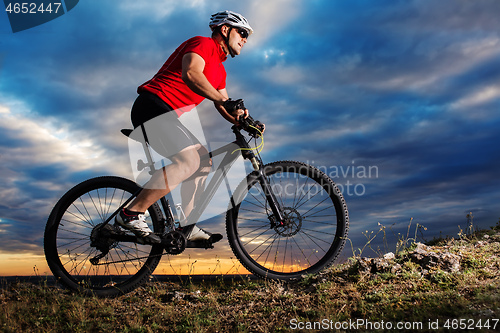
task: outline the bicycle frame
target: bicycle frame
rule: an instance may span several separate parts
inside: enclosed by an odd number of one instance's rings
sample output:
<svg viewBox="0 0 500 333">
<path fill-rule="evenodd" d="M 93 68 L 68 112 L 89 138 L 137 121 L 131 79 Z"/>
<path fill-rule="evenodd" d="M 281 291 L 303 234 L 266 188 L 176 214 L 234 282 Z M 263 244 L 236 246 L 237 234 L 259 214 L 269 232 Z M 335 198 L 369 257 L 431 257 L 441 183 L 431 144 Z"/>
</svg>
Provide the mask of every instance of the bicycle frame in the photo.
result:
<svg viewBox="0 0 500 333">
<path fill-rule="evenodd" d="M 210 159 L 215 156 L 225 154 L 220 164 L 209 183 L 204 190 L 202 197 L 187 218 L 186 225 L 195 224 L 202 215 L 205 210 L 232 166 L 239 156 L 236 152 L 241 152 L 244 158 L 250 160 L 254 169 L 253 173 L 258 179 L 274 217 L 271 221 L 270 227 L 272 228 L 283 223 L 282 210 L 272 190 L 268 180 L 262 173 L 262 168 L 263 164 L 260 158 L 256 157 L 248 143 L 238 127 L 234 126 L 231 128 L 236 137 L 236 140 L 201 157 L 202 160 Z M 147 164 L 140 160 L 138 165 L 150 168 L 149 174 L 153 174 L 157 170 L 154 166 L 155 162 L 152 157 L 148 143 L 147 135 L 143 125 L 141 125 L 142 133 L 144 138 L 141 142 L 147 159 Z M 174 218 L 169 201 L 166 197 L 162 197 L 159 201 L 166 216 L 163 221 L 166 225 L 168 230 L 175 230 Z M 103 224 L 103 226 L 110 222 L 118 212 L 129 204 L 142 190 L 142 187 L 121 205 Z M 123 129 L 122 133 L 128 136 L 131 132 Z"/>
<path fill-rule="evenodd" d="M 236 141 L 230 143 L 211 152 L 206 155 L 202 156 L 202 160 L 225 154 L 221 163 L 211 180 L 204 190 L 202 200 L 195 206 L 190 214 L 187 218 L 187 225 L 193 224 L 197 223 L 199 219 L 205 210 L 232 166 L 239 156 L 236 152 L 241 152 L 244 158 L 250 160 L 268 201 L 275 217 L 272 224 L 276 221 L 281 223 L 282 219 L 281 209 L 274 195 L 271 190 L 271 187 L 267 179 L 263 175 L 261 171 L 262 161 L 256 157 L 245 138 L 241 133 L 239 128 L 233 125 L 232 130 L 236 137 Z M 165 212 L 171 212 L 170 205 L 164 196 L 160 201 Z M 232 204 L 235 205 L 234 201 Z"/>
</svg>

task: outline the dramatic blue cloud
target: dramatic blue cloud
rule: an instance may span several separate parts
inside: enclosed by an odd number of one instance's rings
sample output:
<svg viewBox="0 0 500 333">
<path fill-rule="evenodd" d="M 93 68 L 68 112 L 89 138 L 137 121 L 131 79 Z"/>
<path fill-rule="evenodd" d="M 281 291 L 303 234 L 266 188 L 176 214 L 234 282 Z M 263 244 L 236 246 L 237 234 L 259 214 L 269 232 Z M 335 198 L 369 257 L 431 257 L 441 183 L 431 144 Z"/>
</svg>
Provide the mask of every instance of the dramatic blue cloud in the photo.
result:
<svg viewBox="0 0 500 333">
<path fill-rule="evenodd" d="M 310 162 L 330 174 L 344 190 L 351 215 L 351 238 L 355 247 L 365 245 L 364 230 L 378 230 L 378 223 L 391 227 L 395 234 L 405 233 L 411 217 L 413 229 L 417 224 L 426 225 L 425 238 L 458 233 L 458 225 L 466 225 L 466 214 L 471 211 L 478 226 L 487 227 L 495 224 L 500 216 L 500 184 L 497 167 L 500 162 L 500 113 L 500 29 L 498 21 L 500 2 L 493 0 L 465 1 L 316 1 L 293 0 L 231 2 L 226 0 L 214 1 L 108 1 L 81 1 L 72 11 L 49 23 L 13 34 L 5 16 L 0 22 L 0 214 L 0 253 L 15 252 L 41 253 L 43 228 L 50 209 L 61 195 L 73 185 L 95 175 L 111 174 L 131 177 L 126 141 L 119 133 L 120 128 L 129 127 L 129 112 L 136 95 L 137 86 L 151 77 L 175 48 L 186 39 L 195 35 L 208 35 L 208 17 L 215 11 L 227 8 L 246 14 L 255 30 L 241 56 L 226 62 L 228 90 L 232 97 L 244 98 L 253 115 L 267 124 L 264 160 L 291 159 Z M 205 102 L 200 107 L 208 141 L 231 141 L 229 127 L 214 111 L 211 103 Z M 349 168 L 377 170 L 372 175 L 337 175 L 336 171 Z"/>
</svg>

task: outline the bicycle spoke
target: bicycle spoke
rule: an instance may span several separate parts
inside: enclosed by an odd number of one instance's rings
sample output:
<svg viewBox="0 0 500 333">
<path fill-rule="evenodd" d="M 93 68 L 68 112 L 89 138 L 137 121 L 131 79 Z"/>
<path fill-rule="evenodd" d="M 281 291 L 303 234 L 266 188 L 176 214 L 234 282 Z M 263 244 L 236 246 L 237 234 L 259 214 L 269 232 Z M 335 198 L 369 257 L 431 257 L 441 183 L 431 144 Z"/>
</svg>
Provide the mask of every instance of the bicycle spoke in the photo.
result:
<svg viewBox="0 0 500 333">
<path fill-rule="evenodd" d="M 88 224 L 90 225 L 84 225 L 77 222 L 72 221 L 65 219 L 61 219 L 61 221 L 62 221 L 73 224 L 77 226 L 79 226 L 83 228 L 90 228 L 88 227 L 92 225 Z"/>
<path fill-rule="evenodd" d="M 80 199 L 81 201 L 84 209 L 87 214 L 89 218 L 89 220 L 94 227 L 95 225 L 95 223 L 94 223 L 89 211 L 88 212 L 87 206 L 80 197 Z M 93 201 L 92 195 L 89 193 L 87 193 L 87 195 L 92 203 L 92 204 L 95 208 L 95 205 Z"/>
<path fill-rule="evenodd" d="M 61 228 L 60 227 L 60 231 L 64 231 L 74 234 L 84 236 L 81 238 L 87 238 L 88 236 L 88 235 L 83 233 L 74 231 L 72 230 Z"/>
<path fill-rule="evenodd" d="M 304 251 L 301 247 L 297 242 L 296 239 L 294 239 L 292 240 L 296 243 L 297 247 L 300 251 L 304 257 L 304 258 L 308 264 L 310 264 L 309 260 L 304 252 Z"/>
<path fill-rule="evenodd" d="M 320 230 L 322 231 L 315 230 L 304 228 L 302 228 L 302 230 L 318 233 L 324 235 L 330 235 L 335 236 L 335 234 L 334 233 L 330 233 Z"/>
<path fill-rule="evenodd" d="M 298 209 L 308 202 L 321 193 L 323 192 L 319 191 L 311 197 L 306 200 L 308 201 L 305 201 L 299 205 L 294 207 L 296 209 Z M 309 193 L 311 188 L 310 188 L 308 192 Z M 325 200 L 329 198 L 327 197 L 326 197 Z"/>
<path fill-rule="evenodd" d="M 268 231 L 266 229 L 265 231 L 261 233 L 255 237 L 245 244 L 246 245 L 250 244 L 252 242 L 262 235 Z"/>
<path fill-rule="evenodd" d="M 245 237 L 250 234 L 254 232 L 255 231 L 263 229 L 263 227 L 259 227 L 255 228 L 252 230 L 246 233 L 241 235 L 241 237 Z M 267 228 L 266 231 L 268 230 Z M 248 228 L 247 226 L 246 228 Z"/>
<path fill-rule="evenodd" d="M 252 210 L 245 208 L 243 209 L 239 209 L 242 210 L 254 213 L 260 214 L 267 215 L 267 211 L 263 212 Z"/>
<path fill-rule="evenodd" d="M 72 206 L 77 210 L 82 217 L 81 217 L 78 216 L 72 212 L 69 211 L 69 210 L 66 212 L 81 220 L 85 222 L 91 226 L 94 227 L 93 221 L 89 221 L 89 220 L 85 218 L 86 219 L 82 218 L 83 217 L 85 217 L 85 216 L 75 204 L 73 202 Z"/>
<path fill-rule="evenodd" d="M 89 245 L 90 243 L 90 241 L 87 241 L 82 244 L 78 246 L 67 250 L 69 253 L 69 251 L 74 252 L 76 252 L 76 250 Z M 77 243 L 75 242 L 77 241 L 73 242 L 73 243 Z M 82 241 L 81 239 L 80 242 Z"/>
<path fill-rule="evenodd" d="M 277 237 L 275 236 L 277 235 L 273 234 L 258 246 L 248 253 L 251 254 L 254 252 L 261 246 L 270 239 L 274 237 Z M 274 241 L 273 242 L 267 247 L 272 246 L 272 245 Z M 265 249 L 264 249 L 263 253 L 264 253 L 267 248 Z M 259 257 L 260 259 L 260 256 Z"/>
<path fill-rule="evenodd" d="M 316 224 L 320 224 L 328 226 L 335 226 L 335 222 L 324 222 L 316 221 L 308 219 L 303 219 L 303 221 Z"/>
<path fill-rule="evenodd" d="M 304 213 L 301 215 L 306 216 L 309 212 L 317 207 L 330 198 L 327 197 L 321 201 Z M 295 207 L 297 209 L 301 207 Z M 326 207 L 328 208 L 324 208 L 327 209 L 331 207 Z"/>
<path fill-rule="evenodd" d="M 313 213 L 314 214 L 306 215 L 305 213 L 303 214 L 304 218 L 313 217 L 319 217 L 332 216 L 336 216 L 335 214 L 323 215 L 317 216 L 316 214 L 320 213 L 326 210 L 332 209 L 331 205 L 326 207 L 320 210 Z"/>
<path fill-rule="evenodd" d="M 299 233 L 301 236 L 304 235 L 312 241 L 314 245 L 319 248 L 325 253 L 327 252 L 315 241 L 315 239 L 320 240 L 324 242 L 329 245 L 329 243 L 318 238 L 310 235 L 309 234 L 302 231 L 302 232 Z"/>
<path fill-rule="evenodd" d="M 260 182 L 254 179 L 247 192 L 252 195 L 246 195 L 237 208 L 238 214 L 232 215 L 237 221 L 237 236 L 241 247 L 245 250 L 246 256 L 251 257 L 250 268 L 255 266 L 265 270 L 261 274 L 266 277 L 266 272 L 277 272 L 291 276 L 316 266 L 321 267 L 326 264 L 331 263 L 330 256 L 338 254 L 330 249 L 336 245 L 338 220 L 336 207 L 334 203 L 338 198 L 332 194 L 335 190 L 325 176 L 314 171 L 309 172 L 307 165 L 293 162 L 278 162 L 273 170 L 266 175 L 283 217 L 282 221 L 275 221 L 276 225 L 271 226 L 274 216 L 260 186 Z"/>
<path fill-rule="evenodd" d="M 258 198 L 250 192 L 248 192 L 259 204 L 259 205 L 255 203 L 250 202 L 250 203 L 259 208 L 264 208 L 267 206 L 258 199 L 260 198 Z M 265 203 L 265 197 L 263 193 L 260 193 L 261 196 Z"/>
</svg>

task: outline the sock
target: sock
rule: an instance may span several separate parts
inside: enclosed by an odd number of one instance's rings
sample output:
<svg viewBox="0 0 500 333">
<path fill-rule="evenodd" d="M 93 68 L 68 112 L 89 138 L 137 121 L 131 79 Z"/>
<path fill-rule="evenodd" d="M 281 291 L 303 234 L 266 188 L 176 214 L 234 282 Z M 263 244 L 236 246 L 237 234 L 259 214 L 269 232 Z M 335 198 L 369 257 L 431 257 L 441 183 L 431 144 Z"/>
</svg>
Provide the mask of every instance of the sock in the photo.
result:
<svg viewBox="0 0 500 333">
<path fill-rule="evenodd" d="M 145 214 L 141 212 L 131 211 L 127 208 L 124 208 L 124 214 L 129 216 L 140 215 Z"/>
<path fill-rule="evenodd" d="M 192 229 L 187 238 L 187 239 L 191 241 L 202 240 L 206 240 L 210 238 L 210 235 L 206 232 L 195 225 L 192 228 Z"/>
</svg>

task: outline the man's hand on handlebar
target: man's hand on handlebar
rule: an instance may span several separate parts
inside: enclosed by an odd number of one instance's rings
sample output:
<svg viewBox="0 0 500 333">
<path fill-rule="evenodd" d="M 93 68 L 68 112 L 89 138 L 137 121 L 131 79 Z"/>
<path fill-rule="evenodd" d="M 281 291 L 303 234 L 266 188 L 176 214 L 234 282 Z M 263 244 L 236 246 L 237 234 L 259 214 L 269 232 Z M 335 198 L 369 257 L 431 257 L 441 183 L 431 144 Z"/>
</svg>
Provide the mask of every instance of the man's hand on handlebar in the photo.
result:
<svg viewBox="0 0 500 333">
<path fill-rule="evenodd" d="M 239 119 L 239 126 L 246 131 L 252 136 L 254 137 L 258 137 L 262 135 L 265 130 L 265 125 L 259 121 L 254 120 L 249 114 L 247 117 Z"/>
<path fill-rule="evenodd" d="M 241 117 L 245 118 L 248 117 L 248 111 L 244 105 L 244 103 L 243 99 L 231 100 L 233 99 L 227 99 L 223 104 L 224 109 L 232 116 L 234 117 L 237 122 L 241 119 Z"/>
<path fill-rule="evenodd" d="M 250 116 L 248 111 L 244 105 L 243 99 L 234 100 L 229 99 L 224 102 L 223 106 L 226 111 L 234 117 L 238 125 L 241 127 L 251 135 L 256 137 L 262 134 L 265 130 L 265 125 L 259 121 L 256 121 Z"/>
<path fill-rule="evenodd" d="M 249 115 L 249 111 L 246 109 L 238 109 L 233 115 L 237 121 L 239 121 L 248 117 Z"/>
</svg>

